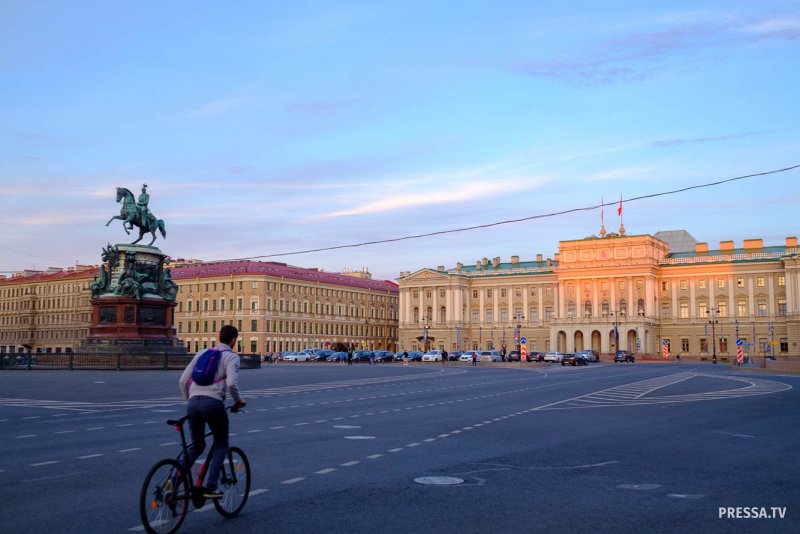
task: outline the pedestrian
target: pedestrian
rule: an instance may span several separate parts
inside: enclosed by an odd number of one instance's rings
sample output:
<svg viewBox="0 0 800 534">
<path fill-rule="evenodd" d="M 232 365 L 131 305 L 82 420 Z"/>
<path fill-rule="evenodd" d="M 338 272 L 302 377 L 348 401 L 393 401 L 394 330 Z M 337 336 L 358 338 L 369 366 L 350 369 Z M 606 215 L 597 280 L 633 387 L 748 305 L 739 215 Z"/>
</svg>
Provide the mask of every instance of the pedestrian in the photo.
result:
<svg viewBox="0 0 800 534">
<path fill-rule="evenodd" d="M 370 351 L 369 356 L 370 365 L 374 365 L 375 363 L 375 356 L 373 351 Z"/>
<path fill-rule="evenodd" d="M 505 344 L 502 348 L 501 353 L 501 359 L 504 363 L 506 360 L 506 349 Z"/>
<path fill-rule="evenodd" d="M 404 366 L 408 366 L 408 360 L 409 356 L 407 351 L 404 351 L 403 354 L 402 358 L 403 360 L 403 364 Z"/>
<path fill-rule="evenodd" d="M 352 349 L 349 349 L 347 353 L 347 364 L 348 366 L 352 365 L 353 354 Z"/>
<path fill-rule="evenodd" d="M 188 399 L 187 412 L 191 436 L 191 441 L 184 462 L 184 468 L 188 472 L 205 448 L 205 427 L 207 423 L 213 436 L 214 452 L 210 464 L 205 487 L 199 488 L 204 498 L 218 499 L 224 496 L 217 486 L 222 464 L 228 452 L 229 424 L 224 402 L 229 392 L 234 401 L 232 411 L 236 412 L 247 404 L 239 394 L 238 379 L 241 358 L 232 349 L 238 337 L 238 331 L 233 325 L 224 325 L 219 332 L 219 344 L 211 350 L 222 352 L 213 380 L 209 385 L 200 385 L 191 380 L 196 363 L 205 352 L 196 354 L 183 372 L 179 380 L 179 386 L 184 398 Z"/>
<path fill-rule="evenodd" d="M 442 355 L 442 359 L 443 365 L 448 365 L 448 358 L 449 356 L 447 351 L 445 350 L 443 350 Z"/>
<path fill-rule="evenodd" d="M 680 363 L 681 361 L 681 357 L 679 352 L 676 356 L 677 362 Z"/>
<path fill-rule="evenodd" d="M 477 366 L 477 352 L 473 351 L 472 356 L 472 366 Z"/>
</svg>

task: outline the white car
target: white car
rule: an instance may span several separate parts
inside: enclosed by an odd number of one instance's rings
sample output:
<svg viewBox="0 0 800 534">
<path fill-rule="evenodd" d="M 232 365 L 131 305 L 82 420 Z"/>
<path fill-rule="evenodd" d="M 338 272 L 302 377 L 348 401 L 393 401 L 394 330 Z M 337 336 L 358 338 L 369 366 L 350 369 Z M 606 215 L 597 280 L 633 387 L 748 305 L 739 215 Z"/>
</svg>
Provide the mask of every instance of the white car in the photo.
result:
<svg viewBox="0 0 800 534">
<path fill-rule="evenodd" d="M 481 352 L 473 350 L 468 350 L 470 351 L 465 351 L 459 358 L 460 363 L 461 362 L 471 362 L 472 360 L 473 354 L 477 354 L 479 358 Z"/>
<path fill-rule="evenodd" d="M 563 357 L 563 353 L 553 351 L 551 352 L 547 352 L 544 357 L 542 361 L 549 362 L 555 362 L 557 363 L 562 361 Z"/>
<path fill-rule="evenodd" d="M 311 358 L 311 354 L 300 352 L 302 353 L 293 353 L 287 354 L 282 357 L 283 361 L 295 361 L 299 362 L 302 361 L 307 361 Z"/>
<path fill-rule="evenodd" d="M 479 361 L 484 362 L 498 362 L 502 361 L 502 357 L 499 351 L 493 350 L 488 351 L 481 351 L 479 357 Z"/>
<path fill-rule="evenodd" d="M 436 362 L 442 360 L 442 350 L 429 350 L 427 353 L 423 354 L 422 359 L 423 362 Z"/>
</svg>

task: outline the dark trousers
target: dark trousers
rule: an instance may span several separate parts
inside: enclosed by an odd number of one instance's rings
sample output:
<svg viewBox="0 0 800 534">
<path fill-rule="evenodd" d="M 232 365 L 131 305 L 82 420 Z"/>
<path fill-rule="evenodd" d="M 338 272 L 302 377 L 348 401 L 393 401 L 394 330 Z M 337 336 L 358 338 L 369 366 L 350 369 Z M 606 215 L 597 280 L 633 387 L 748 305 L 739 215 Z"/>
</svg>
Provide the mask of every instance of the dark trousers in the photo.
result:
<svg viewBox="0 0 800 534">
<path fill-rule="evenodd" d="M 187 407 L 192 442 L 189 447 L 186 462 L 187 471 L 191 472 L 191 467 L 205 449 L 205 426 L 207 423 L 213 435 L 214 450 L 206 480 L 206 486 L 212 488 L 216 487 L 223 462 L 229 445 L 228 440 L 229 422 L 223 402 L 213 398 L 198 396 L 189 399 Z"/>
</svg>

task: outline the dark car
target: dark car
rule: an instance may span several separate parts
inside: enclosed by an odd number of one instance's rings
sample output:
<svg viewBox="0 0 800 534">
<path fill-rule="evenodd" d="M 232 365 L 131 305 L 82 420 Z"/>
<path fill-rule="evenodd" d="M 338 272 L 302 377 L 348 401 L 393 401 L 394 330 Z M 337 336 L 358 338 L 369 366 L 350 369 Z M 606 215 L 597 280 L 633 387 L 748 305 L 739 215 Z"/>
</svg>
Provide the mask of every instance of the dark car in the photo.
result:
<svg viewBox="0 0 800 534">
<path fill-rule="evenodd" d="M 584 355 L 580 354 L 567 353 L 563 355 L 561 362 L 562 366 L 569 365 L 575 366 L 582 365 L 588 365 L 588 361 Z"/>
<path fill-rule="evenodd" d="M 534 361 L 539 362 L 543 361 L 545 353 L 537 351 L 533 351 L 528 353 L 527 358 L 528 361 Z"/>
<path fill-rule="evenodd" d="M 632 354 L 625 350 L 619 350 L 615 352 L 614 363 L 623 362 L 627 362 L 634 363 L 635 359 Z"/>
<path fill-rule="evenodd" d="M 408 360 L 414 362 L 412 361 L 416 361 L 421 362 L 422 360 L 423 352 L 415 351 L 410 351 L 408 354 Z"/>
<path fill-rule="evenodd" d="M 345 352 L 334 352 L 333 354 L 329 355 L 326 359 L 326 361 L 333 362 L 335 362 L 346 361 L 347 357 L 347 353 Z"/>
<path fill-rule="evenodd" d="M 516 361 L 520 361 L 520 352 L 516 350 L 512 350 L 507 354 L 506 359 L 507 361 L 511 362 Z"/>
<path fill-rule="evenodd" d="M 462 352 L 458 351 L 455 351 L 448 353 L 448 361 L 458 361 L 459 357 L 461 356 Z"/>
<path fill-rule="evenodd" d="M 328 357 L 334 354 L 334 350 L 324 349 L 318 349 L 314 351 L 312 359 L 315 361 L 326 361 Z"/>
<path fill-rule="evenodd" d="M 394 353 L 384 350 L 376 350 L 374 353 L 376 362 L 391 362 L 393 359 Z"/>
<path fill-rule="evenodd" d="M 359 350 L 354 352 L 353 357 L 353 361 L 365 362 L 369 362 L 373 354 L 371 351 L 365 350 Z"/>
</svg>

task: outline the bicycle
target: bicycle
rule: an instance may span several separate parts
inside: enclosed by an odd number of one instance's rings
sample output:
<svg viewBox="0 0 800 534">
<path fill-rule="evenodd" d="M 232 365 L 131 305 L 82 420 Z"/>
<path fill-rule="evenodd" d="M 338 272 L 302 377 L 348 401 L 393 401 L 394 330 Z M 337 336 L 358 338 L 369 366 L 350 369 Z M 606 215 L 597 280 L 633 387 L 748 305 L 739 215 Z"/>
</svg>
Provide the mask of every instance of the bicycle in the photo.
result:
<svg viewBox="0 0 800 534">
<path fill-rule="evenodd" d="M 142 523 L 147 532 L 153 534 L 173 534 L 180 528 L 189 510 L 190 501 L 197 508 L 202 508 L 207 500 L 202 493 L 203 482 L 208 470 L 214 450 L 214 445 L 209 449 L 204 462 L 199 469 L 193 482 L 191 465 L 187 473 L 183 465 L 191 443 L 187 443 L 184 430 L 184 424 L 188 419 L 188 415 L 179 419 L 166 421 L 167 425 L 174 426 L 181 434 L 181 451 L 175 459 L 163 459 L 156 463 L 148 472 L 141 490 L 139 506 Z M 225 493 L 221 499 L 211 499 L 216 510 L 224 517 L 231 518 L 239 514 L 247 502 L 250 489 L 250 464 L 244 452 L 239 447 L 229 447 L 221 469 L 219 487 Z M 212 436 L 209 430 L 204 437 Z"/>
</svg>

